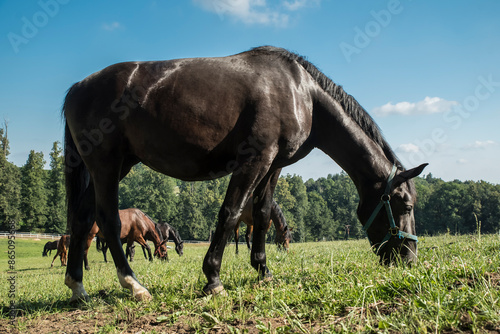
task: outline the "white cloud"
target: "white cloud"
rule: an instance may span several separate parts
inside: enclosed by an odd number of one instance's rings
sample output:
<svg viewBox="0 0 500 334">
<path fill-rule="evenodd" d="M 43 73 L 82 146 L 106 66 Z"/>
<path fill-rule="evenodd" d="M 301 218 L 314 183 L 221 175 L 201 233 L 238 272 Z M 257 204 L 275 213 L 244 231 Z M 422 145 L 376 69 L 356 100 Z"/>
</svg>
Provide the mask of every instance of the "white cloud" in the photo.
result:
<svg viewBox="0 0 500 334">
<path fill-rule="evenodd" d="M 401 152 L 408 153 L 415 153 L 419 151 L 420 150 L 418 146 L 414 144 L 410 143 L 406 144 L 402 144 L 398 146 L 397 150 Z"/>
<path fill-rule="evenodd" d="M 462 165 L 467 163 L 468 161 L 465 159 L 461 158 L 456 161 L 458 163 L 456 164 Z"/>
<path fill-rule="evenodd" d="M 479 141 L 476 140 L 475 142 L 467 145 L 463 147 L 463 148 L 467 150 L 471 150 L 484 149 L 491 146 L 497 145 L 498 144 L 494 141 L 493 140 Z"/>
<path fill-rule="evenodd" d="M 115 21 L 116 22 L 108 23 L 104 23 L 102 26 L 103 29 L 109 31 L 113 31 L 115 30 L 123 27 L 120 23 Z"/>
<path fill-rule="evenodd" d="M 440 113 L 448 111 L 454 106 L 459 105 L 459 103 L 455 101 L 448 101 L 444 99 L 437 97 L 425 97 L 425 99 L 414 103 L 410 102 L 401 102 L 394 104 L 390 102 L 382 106 L 374 108 L 372 112 L 378 116 L 387 116 L 393 114 L 405 115 L 428 114 Z"/>
<path fill-rule="evenodd" d="M 305 6 L 310 3 L 318 3 L 322 0 L 302 0 L 282 1 L 279 5 L 272 7 L 268 4 L 266 0 L 193 0 L 194 3 L 211 12 L 218 14 L 222 20 L 225 16 L 229 16 L 239 21 L 249 24 L 257 24 L 281 26 L 287 26 L 289 19 L 289 14 L 281 12 L 284 10 L 289 11 L 295 11 Z"/>
<path fill-rule="evenodd" d="M 283 5 L 287 10 L 291 11 L 294 11 L 307 6 L 311 3 L 315 4 L 319 4 L 320 0 L 295 0 L 291 1 L 285 1 L 284 0 Z"/>
</svg>

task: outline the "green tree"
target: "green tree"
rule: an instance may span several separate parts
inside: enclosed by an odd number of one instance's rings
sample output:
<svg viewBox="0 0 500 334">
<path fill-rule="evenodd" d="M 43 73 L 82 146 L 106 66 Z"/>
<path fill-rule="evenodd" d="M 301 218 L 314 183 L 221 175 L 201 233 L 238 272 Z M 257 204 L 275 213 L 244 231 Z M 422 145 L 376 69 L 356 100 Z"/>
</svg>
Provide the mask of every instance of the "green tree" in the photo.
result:
<svg viewBox="0 0 500 334">
<path fill-rule="evenodd" d="M 179 211 L 174 222 L 183 239 L 200 240 L 208 240 L 210 231 L 210 228 L 203 214 L 203 202 L 198 192 L 198 188 L 202 186 L 201 183 L 191 182 L 184 182 L 180 188 L 179 202 L 178 207 Z"/>
<path fill-rule="evenodd" d="M 359 201 L 359 196 L 355 185 L 346 173 L 343 172 L 335 175 L 328 175 L 327 179 L 328 185 L 324 191 L 323 196 L 327 202 L 329 208 L 333 215 L 333 219 L 339 223 L 337 230 L 335 234 L 339 237 L 344 237 L 345 233 L 345 225 L 350 225 L 350 237 L 355 237 L 357 238 L 365 236 L 360 223 L 357 217 L 357 208 Z"/>
<path fill-rule="evenodd" d="M 209 236 L 210 230 L 214 230 L 218 221 L 218 215 L 223 202 L 230 178 L 229 176 L 225 176 L 225 177 L 198 183 L 196 185 L 197 193 L 197 197 L 200 202 L 200 208 L 205 219 L 207 228 L 208 230 L 203 233 Z"/>
<path fill-rule="evenodd" d="M 306 230 L 305 237 L 305 241 L 314 241 L 331 240 L 335 239 L 335 233 L 338 227 L 338 222 L 333 220 L 333 216 L 327 205 L 327 203 L 320 194 L 315 191 L 308 193 L 308 199 L 309 205 L 305 218 L 304 216 Z"/>
<path fill-rule="evenodd" d="M 132 168 L 128 175 L 124 178 L 120 184 L 119 189 L 120 209 L 132 208 L 132 207 L 140 209 L 157 221 L 169 222 L 177 215 L 177 196 L 175 192 L 175 182 L 172 178 L 160 173 L 156 172 L 141 163 Z"/>
<path fill-rule="evenodd" d="M 26 163 L 21 170 L 21 208 L 22 222 L 21 229 L 24 231 L 44 231 L 45 226 L 47 219 L 47 193 L 45 187 L 45 175 L 44 166 L 45 162 L 42 152 L 37 152 L 31 150 Z"/>
<path fill-rule="evenodd" d="M 5 124 L 5 129 L 0 127 L 0 225 L 1 223 L 0 229 L 5 231 L 10 229 L 10 221 L 18 222 L 20 217 L 20 212 L 19 208 L 20 202 L 20 180 L 21 178 L 19 168 L 7 161 L 7 157 L 9 154 L 9 142 L 7 136 L 7 124 Z"/>
<path fill-rule="evenodd" d="M 66 199 L 64 181 L 64 158 L 62 154 L 62 149 L 59 142 L 54 142 L 52 150 L 50 154 L 50 166 L 51 168 L 48 174 L 47 185 L 48 198 L 46 232 L 57 233 L 62 234 L 66 232 L 66 220 L 65 203 Z"/>
<path fill-rule="evenodd" d="M 309 206 L 307 190 L 301 176 L 288 174 L 285 178 L 289 186 L 290 193 L 295 199 L 293 207 L 287 208 L 284 213 L 287 220 L 287 224 L 293 229 L 292 232 L 293 240 L 304 242 L 306 237 L 306 228 L 304 218 L 307 212 Z"/>
</svg>

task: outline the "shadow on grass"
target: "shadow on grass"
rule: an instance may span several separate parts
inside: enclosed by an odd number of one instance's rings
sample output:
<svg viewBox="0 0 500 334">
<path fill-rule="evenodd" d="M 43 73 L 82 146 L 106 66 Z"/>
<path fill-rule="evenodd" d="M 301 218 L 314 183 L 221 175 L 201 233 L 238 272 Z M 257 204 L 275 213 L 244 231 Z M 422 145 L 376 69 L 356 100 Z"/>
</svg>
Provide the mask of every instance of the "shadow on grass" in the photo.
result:
<svg viewBox="0 0 500 334">
<path fill-rule="evenodd" d="M 8 318 L 13 315 L 16 317 L 22 317 L 44 313 L 50 313 L 50 314 L 66 312 L 78 310 L 88 310 L 95 309 L 99 306 L 113 306 L 121 304 L 124 299 L 131 299 L 131 296 L 128 290 L 119 290 L 115 289 L 108 291 L 103 290 L 89 294 L 90 300 L 87 302 L 83 301 L 73 302 L 69 302 L 69 295 L 67 298 L 51 301 L 41 298 L 40 300 L 32 301 L 22 300 L 16 301 L 12 310 L 10 305 L 2 305 L 0 308 L 0 316 L 3 318 Z"/>
</svg>

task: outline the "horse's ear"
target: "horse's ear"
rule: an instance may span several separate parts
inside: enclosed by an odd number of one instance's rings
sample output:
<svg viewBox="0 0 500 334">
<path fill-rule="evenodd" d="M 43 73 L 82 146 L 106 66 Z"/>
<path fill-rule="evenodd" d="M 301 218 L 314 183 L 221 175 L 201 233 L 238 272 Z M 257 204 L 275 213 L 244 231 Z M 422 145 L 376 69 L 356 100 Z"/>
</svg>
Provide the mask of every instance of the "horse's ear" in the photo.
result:
<svg viewBox="0 0 500 334">
<path fill-rule="evenodd" d="M 424 163 L 417 167 L 404 171 L 400 173 L 394 177 L 393 186 L 393 187 L 397 187 L 403 183 L 421 174 L 424 169 L 428 164 L 429 163 Z"/>
</svg>

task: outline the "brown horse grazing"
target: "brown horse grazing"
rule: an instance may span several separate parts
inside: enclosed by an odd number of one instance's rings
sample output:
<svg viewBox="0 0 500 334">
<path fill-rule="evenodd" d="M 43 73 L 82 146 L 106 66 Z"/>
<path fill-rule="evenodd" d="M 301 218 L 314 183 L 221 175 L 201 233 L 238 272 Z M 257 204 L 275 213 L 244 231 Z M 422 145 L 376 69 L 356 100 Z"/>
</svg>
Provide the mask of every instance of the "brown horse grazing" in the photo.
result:
<svg viewBox="0 0 500 334">
<path fill-rule="evenodd" d="M 57 257 L 60 256 L 61 262 L 61 266 L 66 266 L 67 264 L 67 259 L 68 249 L 70 245 L 70 235 L 63 235 L 57 242 L 57 250 L 56 255 L 55 255 L 51 264 L 51 267 L 53 267 L 54 262 Z"/>
<path fill-rule="evenodd" d="M 54 240 L 56 241 L 50 241 L 45 244 L 44 247 L 42 254 L 43 257 L 45 257 L 49 255 L 51 255 L 51 251 L 54 250 L 56 250 L 58 245 L 58 240 Z"/>
<path fill-rule="evenodd" d="M 166 240 L 163 240 L 155 228 L 155 224 L 145 213 L 138 209 L 130 208 L 129 209 L 119 210 L 121 225 L 120 239 L 122 243 L 127 243 L 127 253 L 133 247 L 133 243 L 137 242 L 147 250 L 149 256 L 149 260 L 153 262 L 153 258 L 151 250 L 146 240 L 153 241 L 155 248 L 153 255 L 161 259 L 168 259 L 166 244 Z M 97 234 L 102 239 L 106 240 L 95 221 L 87 237 L 87 241 L 84 256 L 85 269 L 89 270 L 87 255 L 92 241 Z M 106 255 L 107 248 L 105 245 L 102 250 L 103 252 L 105 261 L 107 262 Z"/>
<path fill-rule="evenodd" d="M 253 195 L 253 215 L 254 227 L 251 263 L 261 277 L 273 277 L 266 264 L 265 239 L 274 191 L 281 169 L 303 158 L 316 146 L 337 162 L 350 175 L 361 197 L 357 212 L 381 263 L 397 262 L 398 257 L 407 262 L 415 261 L 417 253 L 413 207 L 416 199 L 416 189 L 411 179 L 421 173 L 426 164 L 409 170 L 403 168 L 373 120 L 357 101 L 305 59 L 284 49 L 266 46 L 227 57 L 182 59 L 150 62 L 131 62 L 115 64 L 89 76 L 69 89 L 63 107 L 65 119 L 65 169 L 68 206 L 68 221 L 72 234 L 65 283 L 72 291 L 72 300 L 89 298 L 82 283 L 85 242 L 95 220 L 110 248 L 121 286 L 130 289 L 135 299 L 150 299 L 151 295 L 137 280 L 125 257 L 120 240 L 120 217 L 118 213 L 118 183 L 136 163 L 141 162 L 155 170 L 179 179 L 191 181 L 212 179 L 232 174 L 212 241 L 203 262 L 203 270 L 208 282 L 202 290 L 206 293 L 219 293 L 224 289 L 219 276 L 225 246 L 249 198 Z"/>
<path fill-rule="evenodd" d="M 273 222 L 276 230 L 275 242 L 278 246 L 278 250 L 282 248 L 288 252 L 290 242 L 292 237 L 291 232 L 287 225 L 281 209 L 277 203 L 273 199 L 271 211 L 271 219 L 266 229 L 266 234 Z M 250 244 L 250 238 L 253 232 L 252 200 L 249 200 L 245 206 L 236 226 L 234 231 L 235 239 L 236 253 L 238 253 L 239 230 L 241 221 L 247 225 L 245 237 L 246 243 L 249 250 L 251 249 Z"/>
</svg>

